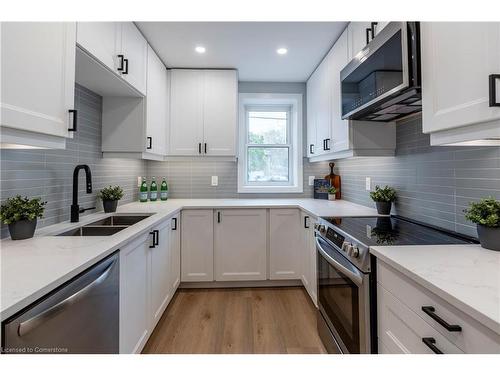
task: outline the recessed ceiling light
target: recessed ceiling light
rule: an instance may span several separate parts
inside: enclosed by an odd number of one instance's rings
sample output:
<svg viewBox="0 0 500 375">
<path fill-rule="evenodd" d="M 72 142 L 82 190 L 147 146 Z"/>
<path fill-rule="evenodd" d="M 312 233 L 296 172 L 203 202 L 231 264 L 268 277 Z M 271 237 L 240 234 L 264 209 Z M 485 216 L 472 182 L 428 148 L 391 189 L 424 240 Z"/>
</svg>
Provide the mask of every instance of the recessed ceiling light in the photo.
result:
<svg viewBox="0 0 500 375">
<path fill-rule="evenodd" d="M 195 49 L 196 52 L 202 54 L 206 52 L 206 48 L 202 46 L 196 46 Z"/>
<path fill-rule="evenodd" d="M 280 55 L 284 55 L 289 51 L 285 48 L 279 48 L 275 51 Z"/>
</svg>

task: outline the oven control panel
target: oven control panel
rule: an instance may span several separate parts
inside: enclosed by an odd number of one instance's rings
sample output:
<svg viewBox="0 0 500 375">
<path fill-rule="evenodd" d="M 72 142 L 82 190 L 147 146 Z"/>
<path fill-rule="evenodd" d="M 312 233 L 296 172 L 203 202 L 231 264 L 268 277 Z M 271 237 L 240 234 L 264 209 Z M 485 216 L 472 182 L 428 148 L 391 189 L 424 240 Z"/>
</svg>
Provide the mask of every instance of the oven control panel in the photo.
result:
<svg viewBox="0 0 500 375">
<path fill-rule="evenodd" d="M 345 237 L 341 235 L 332 229 L 333 228 L 328 227 L 326 233 L 325 237 L 330 241 L 335 244 L 338 248 L 342 249 L 343 244 L 345 241 Z"/>
</svg>

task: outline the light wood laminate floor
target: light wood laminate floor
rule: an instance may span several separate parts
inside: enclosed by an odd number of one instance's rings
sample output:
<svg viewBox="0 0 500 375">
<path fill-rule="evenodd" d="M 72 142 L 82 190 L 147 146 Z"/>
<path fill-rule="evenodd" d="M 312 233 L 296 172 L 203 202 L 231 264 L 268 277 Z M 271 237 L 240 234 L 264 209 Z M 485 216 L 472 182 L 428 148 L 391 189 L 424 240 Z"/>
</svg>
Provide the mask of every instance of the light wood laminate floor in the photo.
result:
<svg viewBox="0 0 500 375">
<path fill-rule="evenodd" d="M 248 353 L 270 354 L 281 353 L 301 354 L 326 353 L 317 332 L 316 325 L 316 311 L 306 291 L 300 287 L 281 288 L 204 289 L 179 289 L 151 336 L 142 353 L 184 353 L 198 354 L 207 353 L 211 354 Z"/>
</svg>

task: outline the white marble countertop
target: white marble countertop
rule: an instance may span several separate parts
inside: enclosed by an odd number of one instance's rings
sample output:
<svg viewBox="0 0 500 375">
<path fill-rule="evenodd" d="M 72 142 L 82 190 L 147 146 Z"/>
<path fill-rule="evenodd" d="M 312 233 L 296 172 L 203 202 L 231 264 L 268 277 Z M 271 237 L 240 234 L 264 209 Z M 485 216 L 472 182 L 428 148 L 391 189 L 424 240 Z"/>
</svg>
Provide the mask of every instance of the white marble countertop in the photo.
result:
<svg viewBox="0 0 500 375">
<path fill-rule="evenodd" d="M 377 246 L 370 249 L 371 253 L 465 313 L 494 331 L 500 335 L 500 252 L 484 249 L 479 245 L 440 245 L 436 246 Z"/>
<path fill-rule="evenodd" d="M 111 215 L 100 213 L 83 216 L 78 224 L 66 222 L 39 229 L 34 238 L 20 241 L 4 240 L 0 242 L 1 281 L 0 318 L 4 320 L 113 252 L 132 239 L 144 233 L 159 222 L 177 213 L 182 209 L 211 208 L 299 208 L 313 216 L 371 216 L 377 214 L 375 209 L 340 200 L 334 201 L 307 199 L 172 199 L 165 202 L 150 202 L 144 203 L 136 202 L 117 207 L 119 213 L 153 213 L 152 216 L 111 236 L 101 237 L 58 237 L 54 235 Z"/>
</svg>

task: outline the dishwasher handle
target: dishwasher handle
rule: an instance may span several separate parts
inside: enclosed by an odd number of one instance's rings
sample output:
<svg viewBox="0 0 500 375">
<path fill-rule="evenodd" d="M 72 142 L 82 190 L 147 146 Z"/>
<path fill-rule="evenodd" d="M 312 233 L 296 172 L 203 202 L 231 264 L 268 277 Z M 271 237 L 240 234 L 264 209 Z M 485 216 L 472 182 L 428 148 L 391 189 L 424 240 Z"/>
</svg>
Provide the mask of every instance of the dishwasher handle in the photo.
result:
<svg viewBox="0 0 500 375">
<path fill-rule="evenodd" d="M 43 311 L 31 318 L 30 318 L 18 324 L 18 336 L 22 337 L 47 320 L 52 316 L 63 310 L 67 307 L 79 301 L 92 291 L 97 286 L 105 281 L 116 263 L 117 259 L 115 258 L 111 263 L 102 273 L 86 286 L 65 299 Z"/>
</svg>

